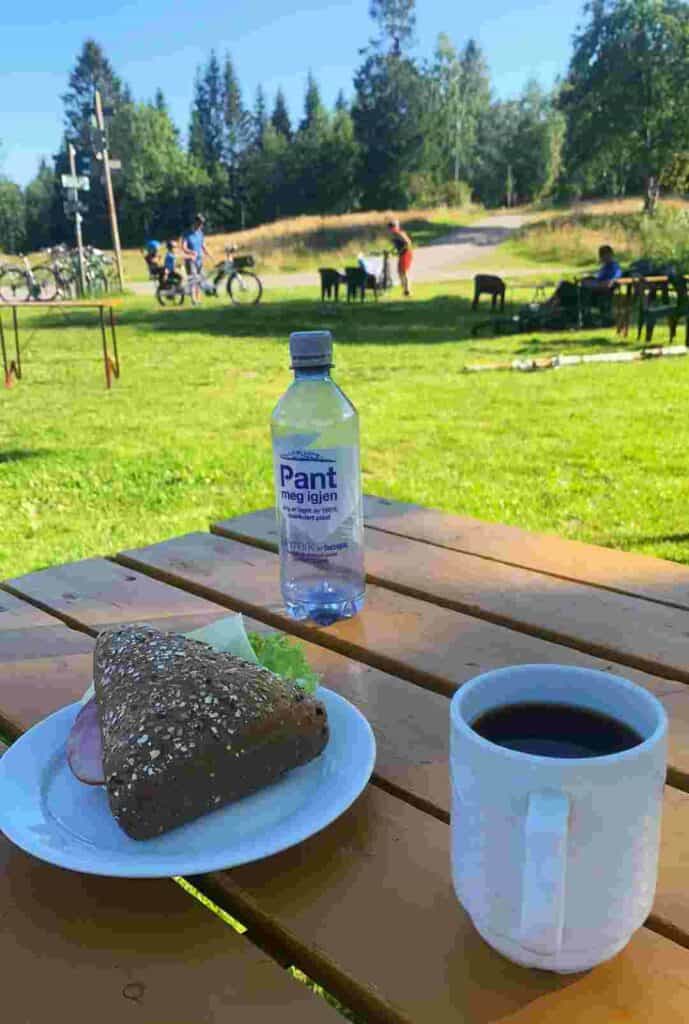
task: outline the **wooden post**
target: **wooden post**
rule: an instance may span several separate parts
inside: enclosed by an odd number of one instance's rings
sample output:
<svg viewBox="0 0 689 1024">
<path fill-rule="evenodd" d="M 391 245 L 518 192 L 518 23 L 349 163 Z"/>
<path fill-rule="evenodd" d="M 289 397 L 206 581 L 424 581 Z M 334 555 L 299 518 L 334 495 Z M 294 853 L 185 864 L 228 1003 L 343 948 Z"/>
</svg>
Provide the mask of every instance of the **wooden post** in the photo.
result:
<svg viewBox="0 0 689 1024">
<path fill-rule="evenodd" d="M 110 161 L 108 152 L 101 98 L 99 90 L 95 90 L 95 109 L 97 124 L 103 144 L 102 155 L 107 202 L 118 277 L 120 289 L 124 289 L 124 279 L 118 223 L 111 176 Z"/>
</svg>

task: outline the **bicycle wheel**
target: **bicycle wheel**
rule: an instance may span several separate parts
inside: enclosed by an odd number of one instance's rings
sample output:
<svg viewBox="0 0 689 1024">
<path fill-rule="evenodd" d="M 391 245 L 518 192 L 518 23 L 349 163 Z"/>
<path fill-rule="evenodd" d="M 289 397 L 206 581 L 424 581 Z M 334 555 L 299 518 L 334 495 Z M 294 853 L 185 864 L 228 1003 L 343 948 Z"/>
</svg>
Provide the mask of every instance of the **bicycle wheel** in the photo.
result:
<svg viewBox="0 0 689 1024">
<path fill-rule="evenodd" d="M 56 298 L 58 291 L 58 284 L 56 276 L 52 268 L 44 265 L 40 265 L 32 269 L 33 281 L 31 288 L 32 296 L 35 301 L 51 301 Z"/>
<path fill-rule="evenodd" d="M 17 267 L 7 267 L 0 275 L 0 298 L 6 302 L 21 302 L 28 301 L 30 297 L 30 289 L 25 272 Z"/>
<path fill-rule="evenodd" d="M 259 278 L 254 274 L 250 272 L 242 272 L 241 274 L 234 272 L 228 280 L 227 287 L 228 294 L 233 304 L 240 305 L 245 305 L 256 304 L 260 301 L 262 294 L 262 284 Z"/>
<path fill-rule="evenodd" d="M 158 301 L 161 306 L 173 306 L 177 305 L 181 306 L 184 302 L 185 296 L 184 291 L 175 287 L 167 288 L 160 286 L 156 290 L 156 296 Z"/>
<path fill-rule="evenodd" d="M 78 286 L 77 277 L 72 274 L 68 271 L 60 270 L 57 274 L 60 297 L 67 299 L 76 299 L 78 296 Z"/>
</svg>

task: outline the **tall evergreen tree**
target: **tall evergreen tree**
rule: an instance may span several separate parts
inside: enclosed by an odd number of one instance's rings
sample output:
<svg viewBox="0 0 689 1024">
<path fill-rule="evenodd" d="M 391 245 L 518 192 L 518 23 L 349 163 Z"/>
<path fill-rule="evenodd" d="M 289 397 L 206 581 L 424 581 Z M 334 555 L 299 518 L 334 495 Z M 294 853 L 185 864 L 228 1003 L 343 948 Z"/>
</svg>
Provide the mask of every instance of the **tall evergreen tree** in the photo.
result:
<svg viewBox="0 0 689 1024">
<path fill-rule="evenodd" d="M 348 104 L 345 96 L 344 89 L 339 89 L 335 102 L 335 111 L 337 112 L 348 111 Z"/>
<path fill-rule="evenodd" d="M 224 83 L 225 162 L 228 174 L 229 196 L 232 206 L 232 221 L 244 228 L 246 217 L 246 192 L 243 180 L 242 165 L 244 155 L 251 143 L 251 116 L 244 108 L 239 81 L 229 54 L 225 58 L 223 74 Z"/>
<path fill-rule="evenodd" d="M 155 93 L 153 105 L 159 112 L 169 114 L 169 109 L 162 88 L 157 88 Z"/>
<path fill-rule="evenodd" d="M 90 144 L 91 134 L 91 120 L 94 110 L 94 90 L 99 88 L 104 106 L 116 107 L 119 103 L 130 99 L 129 93 L 115 73 L 102 48 L 92 39 L 86 39 L 69 76 L 67 91 L 62 96 L 64 108 L 64 121 L 66 134 L 69 140 L 78 146 L 86 147 Z"/>
<path fill-rule="evenodd" d="M 379 32 L 365 53 L 365 61 L 355 74 L 355 96 L 353 116 L 357 139 L 362 149 L 362 174 L 361 181 L 364 205 L 368 207 L 404 207 L 409 201 L 409 176 L 422 171 L 428 118 L 425 81 L 417 65 L 403 49 L 413 38 L 415 11 L 413 0 L 374 0 L 370 9 Z"/>
<path fill-rule="evenodd" d="M 292 131 L 290 119 L 284 94 L 282 88 L 278 88 L 275 99 L 275 103 L 271 117 L 271 123 L 276 132 L 282 135 L 289 140 L 292 138 Z"/>
<path fill-rule="evenodd" d="M 252 141 L 254 146 L 262 146 L 266 128 L 268 124 L 267 105 L 264 91 L 260 83 L 257 88 L 252 119 Z"/>
<path fill-rule="evenodd" d="M 299 127 L 303 130 L 311 127 L 319 118 L 322 119 L 325 112 L 317 82 L 311 71 L 309 71 L 307 79 L 307 85 L 304 104 L 304 115 Z"/>
<path fill-rule="evenodd" d="M 219 61 L 215 51 L 211 51 L 206 67 L 197 69 L 194 86 L 190 127 L 190 149 L 196 160 L 209 171 L 221 164 L 224 156 L 224 142 L 225 122 L 223 78 Z"/>
</svg>

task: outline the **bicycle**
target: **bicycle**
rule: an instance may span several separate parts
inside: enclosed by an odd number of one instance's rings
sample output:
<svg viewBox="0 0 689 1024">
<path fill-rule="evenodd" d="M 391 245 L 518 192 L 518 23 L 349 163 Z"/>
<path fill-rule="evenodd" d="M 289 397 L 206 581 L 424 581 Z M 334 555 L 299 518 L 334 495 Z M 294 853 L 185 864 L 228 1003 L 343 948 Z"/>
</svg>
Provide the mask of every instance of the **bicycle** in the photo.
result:
<svg viewBox="0 0 689 1024">
<path fill-rule="evenodd" d="M 58 295 L 63 298 L 71 299 L 77 297 L 79 292 L 78 275 L 75 270 L 70 251 L 63 243 L 53 247 L 49 247 L 41 251 L 50 258 L 47 267 L 54 273 L 58 287 Z"/>
<path fill-rule="evenodd" d="M 56 276 L 50 267 L 42 265 L 32 268 L 27 257 L 21 254 L 22 266 L 14 265 L 5 266 L 0 275 L 0 299 L 5 302 L 16 302 L 39 301 L 46 302 L 54 300 L 58 293 L 58 284 Z"/>
<path fill-rule="evenodd" d="M 157 273 L 158 283 L 156 290 L 156 298 L 161 306 L 181 306 L 188 295 L 192 305 L 196 305 L 199 300 L 195 297 L 197 289 L 210 296 L 217 297 L 217 288 L 202 271 L 193 274 L 184 279 L 176 270 L 166 280 L 162 269 Z"/>
<path fill-rule="evenodd" d="M 225 249 L 225 258 L 214 267 L 215 273 L 213 281 L 216 290 L 220 288 L 223 279 L 227 277 L 226 290 L 233 304 L 238 305 L 246 305 L 257 304 L 262 296 L 263 287 L 260 278 L 247 268 L 255 266 L 254 257 L 249 254 L 242 256 L 235 256 L 236 248 L 228 245 Z"/>
</svg>

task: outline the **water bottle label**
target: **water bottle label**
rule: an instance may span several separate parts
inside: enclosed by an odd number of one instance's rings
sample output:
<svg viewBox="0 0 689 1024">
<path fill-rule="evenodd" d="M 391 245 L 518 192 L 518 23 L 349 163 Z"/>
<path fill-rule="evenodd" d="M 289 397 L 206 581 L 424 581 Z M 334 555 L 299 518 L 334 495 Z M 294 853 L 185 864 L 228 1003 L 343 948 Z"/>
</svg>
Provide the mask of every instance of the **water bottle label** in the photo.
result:
<svg viewBox="0 0 689 1024">
<path fill-rule="evenodd" d="M 282 449 L 278 446 L 274 458 L 277 503 L 282 521 L 282 537 L 289 553 L 304 559 L 334 558 L 349 548 L 353 539 L 354 524 L 358 521 L 360 476 L 358 450 L 352 447 L 340 447 L 316 450 L 297 448 L 286 445 Z"/>
</svg>

